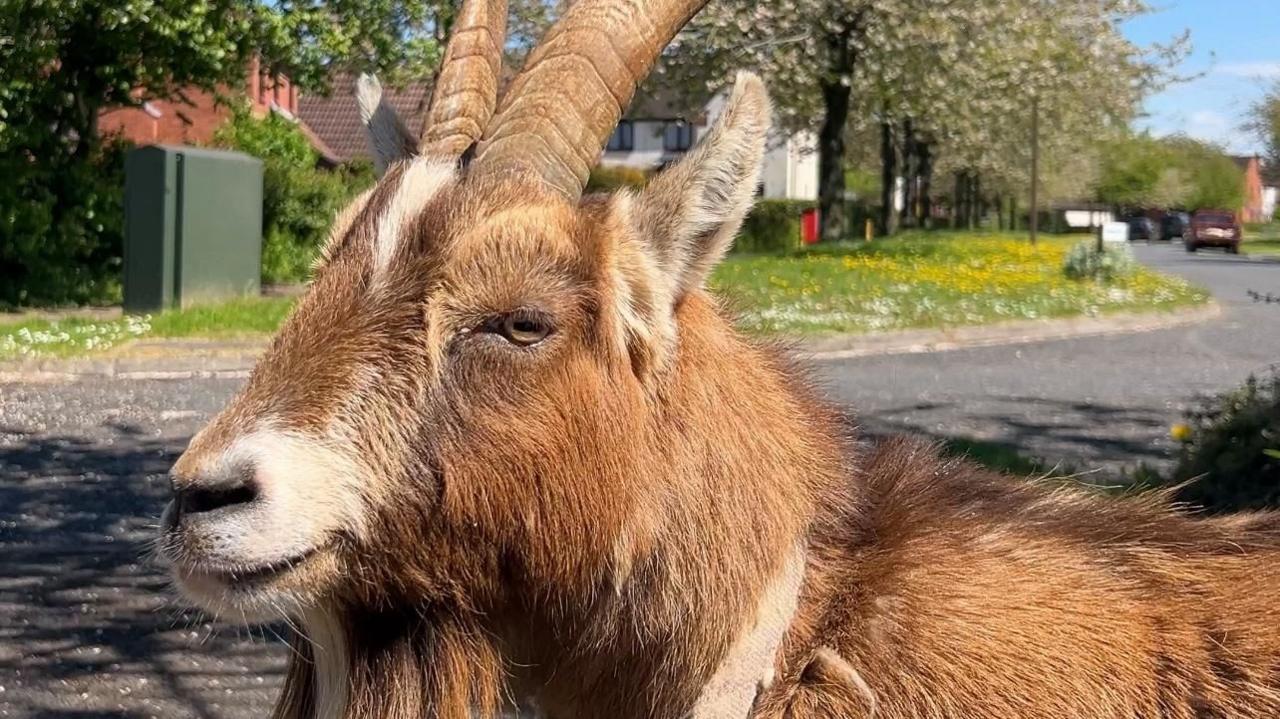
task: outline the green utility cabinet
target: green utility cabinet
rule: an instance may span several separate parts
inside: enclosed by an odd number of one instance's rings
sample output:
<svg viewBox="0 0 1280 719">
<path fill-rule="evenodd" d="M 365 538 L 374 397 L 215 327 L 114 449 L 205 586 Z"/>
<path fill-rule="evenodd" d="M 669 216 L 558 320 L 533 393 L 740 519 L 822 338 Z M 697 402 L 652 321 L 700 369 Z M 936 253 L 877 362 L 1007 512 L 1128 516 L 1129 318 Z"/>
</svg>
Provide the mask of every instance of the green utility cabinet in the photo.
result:
<svg viewBox="0 0 1280 719">
<path fill-rule="evenodd" d="M 244 154 L 180 146 L 155 145 L 132 150 L 126 159 L 123 307 L 128 312 L 149 312 L 258 293 L 261 273 L 263 174 L 262 161 Z"/>
</svg>

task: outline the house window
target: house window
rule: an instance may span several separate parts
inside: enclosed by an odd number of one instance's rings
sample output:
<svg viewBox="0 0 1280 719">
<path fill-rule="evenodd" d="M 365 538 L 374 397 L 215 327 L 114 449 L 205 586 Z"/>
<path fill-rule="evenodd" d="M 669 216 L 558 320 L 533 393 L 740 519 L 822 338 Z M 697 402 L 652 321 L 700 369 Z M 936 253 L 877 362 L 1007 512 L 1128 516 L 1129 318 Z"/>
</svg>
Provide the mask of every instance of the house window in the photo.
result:
<svg viewBox="0 0 1280 719">
<path fill-rule="evenodd" d="M 606 147 L 606 151 L 615 151 L 628 152 L 634 150 L 634 126 L 632 122 L 623 120 L 619 123 L 610 137 Z"/>
<path fill-rule="evenodd" d="M 694 135 L 694 127 L 687 122 L 672 122 L 666 124 L 664 132 L 664 150 L 668 152 L 683 152 L 689 150 L 693 143 Z"/>
</svg>

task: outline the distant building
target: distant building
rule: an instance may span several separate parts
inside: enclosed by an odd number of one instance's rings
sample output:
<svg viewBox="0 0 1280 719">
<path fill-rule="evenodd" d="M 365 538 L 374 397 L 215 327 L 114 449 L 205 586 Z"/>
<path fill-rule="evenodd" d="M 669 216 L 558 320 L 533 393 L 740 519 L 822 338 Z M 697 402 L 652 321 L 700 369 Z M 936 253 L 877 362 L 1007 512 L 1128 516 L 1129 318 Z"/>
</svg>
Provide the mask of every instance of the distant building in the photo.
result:
<svg viewBox="0 0 1280 719">
<path fill-rule="evenodd" d="M 641 93 L 632 103 L 609 139 L 600 161 L 601 166 L 626 166 L 648 171 L 663 167 L 684 155 L 709 128 L 723 109 L 727 96 L 721 93 L 704 100 L 682 102 L 675 94 L 660 89 Z M 762 197 L 777 199 L 815 200 L 818 194 L 818 162 L 815 139 L 811 133 L 788 135 L 775 131 L 770 134 L 761 180 L 760 193 Z"/>
<path fill-rule="evenodd" d="M 1263 187 L 1262 210 L 1264 223 L 1275 220 L 1277 209 L 1280 209 L 1280 164 L 1263 161 L 1262 166 L 1262 179 Z"/>
<path fill-rule="evenodd" d="M 1262 170 L 1260 156 L 1236 156 L 1232 158 L 1241 169 L 1244 174 L 1244 202 L 1239 214 L 1241 221 L 1251 223 L 1262 222 L 1271 217 L 1264 209 L 1264 188 L 1262 180 Z"/>
<path fill-rule="evenodd" d="M 119 136 L 137 145 L 158 144 L 208 145 L 215 132 L 231 115 L 231 108 L 218 100 L 215 94 L 193 87 L 181 90 L 173 100 L 148 100 L 140 107 L 121 107 L 104 110 L 99 117 L 99 126 L 101 134 Z M 297 88 L 284 75 L 272 75 L 264 71 L 255 57 L 246 70 L 245 89 L 252 111 L 261 115 L 275 110 L 291 118 L 295 116 L 299 101 Z"/>
<path fill-rule="evenodd" d="M 354 92 L 355 76 L 348 74 L 335 75 L 330 95 L 301 95 L 287 77 L 266 75 L 255 58 L 246 72 L 245 90 L 252 111 L 260 116 L 272 111 L 294 120 L 320 155 L 323 164 L 333 166 L 370 157 Z M 606 166 L 626 166 L 648 171 L 661 168 L 688 152 L 723 109 L 726 99 L 724 92 L 692 103 L 686 112 L 673 93 L 660 92 L 639 94 L 608 141 L 599 161 Z M 115 108 L 103 112 L 99 121 L 103 132 L 122 136 L 136 144 L 209 144 L 217 128 L 231 116 L 231 109 L 211 93 L 191 88 L 181 93 L 178 100 L 152 100 L 137 108 Z M 759 190 L 764 198 L 816 200 L 818 189 L 818 162 L 813 133 L 787 135 L 776 131 L 770 134 Z M 387 87 L 383 96 L 415 136 L 421 134 L 432 92 L 428 82 L 415 82 L 401 88 Z"/>
</svg>

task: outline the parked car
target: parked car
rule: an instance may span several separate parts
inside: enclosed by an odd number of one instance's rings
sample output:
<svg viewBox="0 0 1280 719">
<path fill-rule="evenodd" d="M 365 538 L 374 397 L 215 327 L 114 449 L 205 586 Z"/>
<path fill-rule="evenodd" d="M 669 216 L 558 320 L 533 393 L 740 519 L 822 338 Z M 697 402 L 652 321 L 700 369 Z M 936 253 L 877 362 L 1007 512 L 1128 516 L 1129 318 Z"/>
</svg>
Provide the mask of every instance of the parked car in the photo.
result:
<svg viewBox="0 0 1280 719">
<path fill-rule="evenodd" d="M 1150 241 L 1158 237 L 1158 231 L 1155 222 L 1148 217 L 1142 216 L 1133 216 L 1124 221 L 1129 225 L 1129 241 L 1141 240 Z"/>
<path fill-rule="evenodd" d="M 1182 240 L 1189 228 L 1191 218 L 1190 215 L 1184 212 L 1168 212 L 1161 218 L 1160 227 L 1160 238 L 1164 241 Z"/>
<path fill-rule="evenodd" d="M 1230 254 L 1237 254 L 1243 237 L 1242 229 L 1234 212 L 1223 210 L 1198 210 L 1192 216 L 1190 225 L 1184 237 L 1185 248 L 1189 252 L 1194 252 L 1203 247 L 1222 247 Z"/>
</svg>

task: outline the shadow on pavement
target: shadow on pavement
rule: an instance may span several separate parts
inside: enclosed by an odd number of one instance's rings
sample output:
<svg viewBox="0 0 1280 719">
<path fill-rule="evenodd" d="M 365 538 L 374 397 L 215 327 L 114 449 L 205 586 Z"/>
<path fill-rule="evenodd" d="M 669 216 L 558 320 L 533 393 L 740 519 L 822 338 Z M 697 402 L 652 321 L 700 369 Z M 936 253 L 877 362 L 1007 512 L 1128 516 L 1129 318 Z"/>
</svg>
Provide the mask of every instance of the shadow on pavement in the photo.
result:
<svg viewBox="0 0 1280 719">
<path fill-rule="evenodd" d="M 1052 458 L 1075 470 L 1088 471 L 1103 468 L 1112 480 L 1122 470 L 1131 470 L 1141 465 L 1167 465 L 1176 457 L 1176 445 L 1167 437 L 1171 413 L 1168 407 L 1115 406 L 1106 404 L 1009 395 L 991 395 L 973 401 L 912 404 L 858 413 L 857 419 L 865 434 L 873 437 L 894 434 L 911 434 L 941 440 L 973 440 L 1005 447 L 1030 459 Z M 939 426 L 944 416 L 947 426 Z"/>
<path fill-rule="evenodd" d="M 119 426 L 98 442 L 70 436 L 52 437 L 5 429 L 18 440 L 0 451 L 0 715 L 18 717 L 201 717 L 258 717 L 266 715 L 278 687 L 285 649 L 275 641 L 237 639 L 231 629 L 211 638 L 198 613 L 184 609 L 169 589 L 163 570 L 145 555 L 168 490 L 165 473 L 183 444 L 149 439 L 138 428 Z"/>
</svg>

